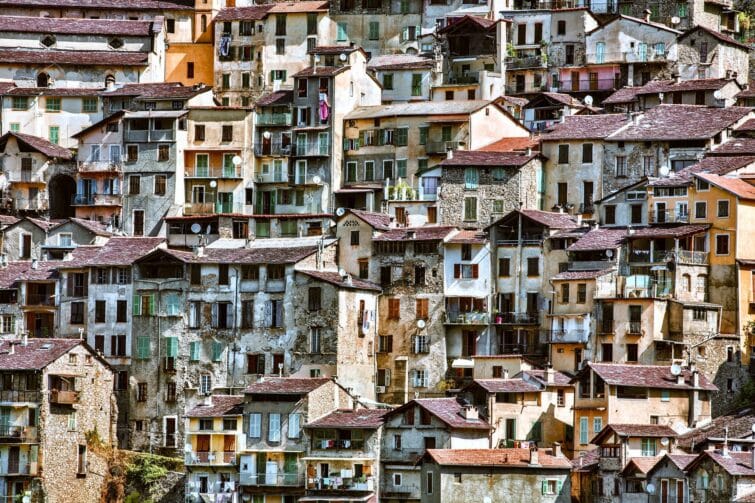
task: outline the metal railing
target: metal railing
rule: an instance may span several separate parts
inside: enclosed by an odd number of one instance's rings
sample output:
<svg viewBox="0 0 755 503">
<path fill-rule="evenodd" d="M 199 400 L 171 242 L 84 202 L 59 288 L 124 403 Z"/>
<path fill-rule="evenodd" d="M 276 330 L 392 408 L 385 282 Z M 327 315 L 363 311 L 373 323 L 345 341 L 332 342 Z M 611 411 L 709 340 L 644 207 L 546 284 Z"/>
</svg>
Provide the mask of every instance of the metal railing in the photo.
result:
<svg viewBox="0 0 755 503">
<path fill-rule="evenodd" d="M 674 251 L 674 255 L 676 262 L 684 264 L 699 265 L 707 265 L 709 262 L 709 252 L 692 251 L 680 250 L 675 252 Z"/>
<path fill-rule="evenodd" d="M 538 93 L 548 90 L 548 86 L 544 84 L 537 85 L 526 83 L 517 85 L 515 84 L 505 86 L 506 94 Z"/>
<path fill-rule="evenodd" d="M 627 334 L 636 335 L 641 335 L 642 331 L 642 322 L 640 321 L 631 321 L 627 323 L 626 328 L 626 332 Z"/>
<path fill-rule="evenodd" d="M 10 463 L 10 462 L 3 466 L 0 465 L 0 475 L 4 476 L 15 475 L 37 475 L 37 463 Z"/>
<path fill-rule="evenodd" d="M 586 343 L 588 338 L 588 331 L 583 329 L 558 329 L 554 330 L 544 331 L 549 343 Z"/>
<path fill-rule="evenodd" d="M 455 140 L 448 141 L 428 141 L 425 146 L 426 153 L 437 154 L 444 154 L 450 150 L 455 150 L 459 148 L 462 142 Z"/>
<path fill-rule="evenodd" d="M 305 480 L 304 474 L 293 472 L 288 473 L 284 472 L 275 474 L 260 473 L 254 474 L 246 474 L 241 472 L 239 484 L 250 486 L 275 486 L 296 487 L 300 487 L 304 486 Z"/>
<path fill-rule="evenodd" d="M 120 206 L 122 203 L 122 194 L 77 194 L 72 197 L 71 205 L 76 206 Z"/>
<path fill-rule="evenodd" d="M 541 56 L 527 56 L 523 57 L 507 57 L 505 61 L 508 69 L 544 68 L 547 67 L 547 60 Z"/>
<path fill-rule="evenodd" d="M 540 324 L 540 317 L 538 312 L 521 313 L 509 312 L 502 312 L 494 315 L 493 318 L 495 324 Z"/>
<path fill-rule="evenodd" d="M 37 428 L 29 426 L 17 426 L 0 424 L 0 442 L 31 442 L 37 440 Z"/>
<path fill-rule="evenodd" d="M 611 267 L 615 265 L 615 261 L 601 260 L 596 260 L 594 261 L 570 261 L 567 266 L 569 271 L 581 271 L 598 270 L 602 270 Z"/>
<path fill-rule="evenodd" d="M 650 210 L 649 214 L 649 218 L 652 223 L 660 224 L 665 223 L 689 223 L 689 212 L 679 212 L 672 209 L 659 211 L 655 210 Z"/>
<path fill-rule="evenodd" d="M 490 323 L 490 317 L 488 313 L 478 312 L 446 312 L 444 320 L 446 324 L 477 325 Z"/>
<path fill-rule="evenodd" d="M 255 119 L 256 125 L 262 126 L 266 125 L 273 126 L 288 126 L 292 124 L 292 113 L 257 113 Z"/>
<path fill-rule="evenodd" d="M 109 161 L 78 161 L 77 168 L 80 173 L 93 172 L 109 172 L 118 173 L 122 168 L 122 161 Z"/>
<path fill-rule="evenodd" d="M 292 153 L 291 155 L 299 157 L 330 156 L 330 141 L 326 144 L 322 144 L 318 142 L 308 142 L 306 143 L 296 143 L 292 145 Z"/>
<path fill-rule="evenodd" d="M 254 144 L 254 152 L 256 156 L 287 156 L 291 155 L 292 149 L 291 144 L 284 145 L 279 142 L 267 143 L 259 142 Z"/>
<path fill-rule="evenodd" d="M 56 306 L 56 299 L 54 293 L 26 293 L 24 305 L 31 306 L 41 305 L 42 306 Z"/>
<path fill-rule="evenodd" d="M 362 482 L 358 482 L 354 479 L 347 483 L 344 481 L 350 479 L 345 479 L 333 477 L 325 478 L 321 477 L 317 477 L 307 481 L 306 488 L 310 491 L 369 491 L 369 482 L 375 481 L 372 477 L 368 477 Z"/>
<path fill-rule="evenodd" d="M 208 202 L 204 203 L 186 203 L 184 206 L 184 215 L 203 215 L 226 214 L 234 213 L 235 214 L 251 214 L 250 210 L 247 210 L 245 205 L 241 203 L 233 203 Z"/>
<path fill-rule="evenodd" d="M 49 209 L 49 203 L 47 197 L 39 196 L 35 198 L 14 197 L 14 203 L 15 209 L 20 210 L 45 211 Z"/>
<path fill-rule="evenodd" d="M 41 401 L 41 392 L 37 390 L 32 391 L 20 390 L 0 390 L 0 402 L 14 402 L 19 403 L 23 402 L 36 403 Z"/>
<path fill-rule="evenodd" d="M 231 179 L 236 178 L 242 178 L 242 171 L 241 166 L 220 166 L 196 167 L 186 168 L 185 172 L 185 178 L 227 178 Z"/>
<path fill-rule="evenodd" d="M 381 493 L 384 495 L 398 495 L 419 494 L 420 489 L 419 486 L 411 484 L 394 485 L 389 482 L 384 482 L 381 486 Z"/>
<path fill-rule="evenodd" d="M 560 81 L 557 86 L 559 91 L 564 92 L 595 91 L 602 90 L 613 90 L 621 87 L 621 83 L 619 79 L 599 79 L 569 80 Z"/>
<path fill-rule="evenodd" d="M 192 452 L 187 455 L 185 461 L 185 465 L 232 465 L 236 463 L 236 451 L 207 451 L 205 452 Z"/>
<path fill-rule="evenodd" d="M 668 51 L 656 51 L 654 47 L 648 46 L 645 52 L 635 51 L 610 51 L 601 53 L 597 52 L 588 52 L 586 55 L 586 64 L 628 63 L 665 62 L 668 58 Z"/>
</svg>

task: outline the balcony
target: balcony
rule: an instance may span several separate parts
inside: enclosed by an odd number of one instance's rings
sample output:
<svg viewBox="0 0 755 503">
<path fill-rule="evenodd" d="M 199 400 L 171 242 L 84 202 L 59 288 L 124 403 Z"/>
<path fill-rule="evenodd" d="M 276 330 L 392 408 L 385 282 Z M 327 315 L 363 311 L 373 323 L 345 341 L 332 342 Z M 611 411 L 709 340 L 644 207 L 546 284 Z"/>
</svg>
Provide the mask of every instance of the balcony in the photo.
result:
<svg viewBox="0 0 755 503">
<path fill-rule="evenodd" d="M 213 203 L 215 202 L 197 203 L 191 202 L 184 205 L 184 216 L 197 215 L 235 214 L 251 214 L 250 210 L 247 210 L 245 205 L 241 203 Z"/>
<path fill-rule="evenodd" d="M 680 250 L 673 253 L 673 257 L 677 264 L 696 265 L 709 265 L 709 252 L 692 251 Z"/>
<path fill-rule="evenodd" d="M 239 485 L 248 486 L 297 487 L 303 487 L 305 483 L 305 479 L 304 474 L 294 472 L 290 473 L 261 473 L 253 474 L 241 472 Z"/>
<path fill-rule="evenodd" d="M 457 150 L 464 142 L 453 140 L 448 141 L 428 141 L 425 146 L 425 149 L 428 154 L 445 154 L 451 150 Z"/>
<path fill-rule="evenodd" d="M 255 183 L 280 183 L 287 184 L 289 180 L 288 171 L 276 172 L 274 170 L 267 173 L 255 173 Z"/>
<path fill-rule="evenodd" d="M 478 312 L 445 312 L 444 324 L 461 325 L 486 325 L 490 323 L 490 317 L 488 313 Z"/>
<path fill-rule="evenodd" d="M 642 321 L 631 321 L 627 323 L 625 328 L 626 330 L 626 335 L 633 336 L 642 336 Z"/>
<path fill-rule="evenodd" d="M 567 266 L 569 271 L 584 271 L 603 270 L 614 266 L 616 262 L 605 260 L 596 260 L 594 261 L 570 261 Z"/>
<path fill-rule="evenodd" d="M 407 184 L 403 184 L 405 185 L 387 186 L 387 200 L 392 201 L 437 201 L 437 188 L 427 188 L 420 185 L 416 187 L 412 187 Z"/>
<path fill-rule="evenodd" d="M 545 334 L 549 343 L 587 343 L 589 333 L 587 330 L 581 329 L 559 329 L 555 330 L 545 331 Z"/>
<path fill-rule="evenodd" d="M 37 462 L 31 463 L 25 463 L 11 462 L 9 461 L 6 466 L 0 466 L 0 476 L 16 476 L 20 475 L 33 476 L 37 476 L 38 466 Z"/>
<path fill-rule="evenodd" d="M 525 69 L 547 68 L 547 60 L 541 56 L 527 56 L 523 57 L 506 57 L 506 66 L 508 70 Z"/>
<path fill-rule="evenodd" d="M 460 75 L 450 74 L 446 80 L 445 84 L 475 84 L 479 83 L 479 72 L 466 72 Z M 458 55 L 455 57 L 459 57 Z"/>
<path fill-rule="evenodd" d="M 72 197 L 71 206 L 122 206 L 122 194 L 77 194 Z"/>
<path fill-rule="evenodd" d="M 544 84 L 536 85 L 528 83 L 521 83 L 519 84 L 513 84 L 505 86 L 506 94 L 517 94 L 538 93 L 548 91 L 548 86 Z"/>
<path fill-rule="evenodd" d="M 236 451 L 209 451 L 207 452 L 192 452 L 186 456 L 185 463 L 188 466 L 203 465 L 236 465 Z"/>
<path fill-rule="evenodd" d="M 78 403 L 79 397 L 79 391 L 51 389 L 50 392 L 50 402 L 55 404 L 62 405 L 72 405 Z"/>
<path fill-rule="evenodd" d="M 649 213 L 649 219 L 651 223 L 659 224 L 672 223 L 689 223 L 689 214 L 687 211 L 665 210 L 657 211 L 652 209 Z"/>
<path fill-rule="evenodd" d="M 539 234 L 525 234 L 521 236 L 521 246 L 535 246 L 537 247 L 542 246 L 544 239 L 543 235 Z M 520 240 L 518 239 L 500 239 L 495 243 L 499 246 L 508 247 L 519 246 Z"/>
<path fill-rule="evenodd" d="M 42 293 L 27 293 L 26 296 L 24 305 L 29 306 L 49 306 L 53 307 L 56 305 L 55 298 L 55 294 L 51 292 L 49 293 L 44 292 Z"/>
<path fill-rule="evenodd" d="M 659 250 L 639 249 L 633 249 L 629 251 L 628 258 L 628 262 L 633 263 L 663 263 L 667 262 L 673 258 L 673 252 L 668 250 Z"/>
<path fill-rule="evenodd" d="M 0 403 L 39 403 L 41 400 L 41 391 L 12 390 L 0 390 Z"/>
<path fill-rule="evenodd" d="M 185 178 L 198 179 L 239 179 L 243 178 L 241 166 L 211 166 L 207 167 L 194 167 L 185 169 Z"/>
<path fill-rule="evenodd" d="M 16 210 L 27 211 L 47 211 L 49 208 L 49 203 L 47 197 L 39 196 L 35 198 L 15 197 L 14 199 L 15 203 L 14 205 Z"/>
<path fill-rule="evenodd" d="M 559 82 L 557 87 L 559 92 L 572 92 L 595 91 L 609 91 L 617 89 L 621 87 L 621 84 L 619 80 L 614 78 L 608 79 L 597 79 L 571 80 L 567 80 Z"/>
<path fill-rule="evenodd" d="M 259 157 L 264 156 L 287 156 L 291 155 L 292 149 L 291 144 L 273 143 L 255 143 L 254 148 L 254 154 Z"/>
<path fill-rule="evenodd" d="M 619 51 L 597 52 L 588 52 L 586 55 L 586 62 L 588 65 L 595 64 L 605 64 L 644 63 L 665 63 L 668 58 L 668 51 L 657 51 L 652 47 L 644 46 L 646 49 L 640 52 L 639 47 L 644 45 L 641 43 L 636 51 Z"/>
<path fill-rule="evenodd" d="M 129 142 L 169 142 L 174 140 L 174 131 L 171 129 L 163 130 L 159 129 L 145 130 L 129 130 L 124 131 L 124 141 Z"/>
<path fill-rule="evenodd" d="M 310 492 L 330 492 L 334 494 L 345 492 L 374 492 L 374 479 L 371 477 L 362 477 L 361 480 L 342 476 L 340 477 L 332 476 L 334 477 L 316 477 L 307 481 L 306 489 Z"/>
<path fill-rule="evenodd" d="M 26 443 L 35 442 L 38 440 L 37 429 L 36 427 L 24 426 L 0 425 L 0 443 Z"/>
<path fill-rule="evenodd" d="M 403 485 L 395 485 L 389 482 L 384 482 L 381 486 L 381 496 L 389 498 L 393 497 L 394 498 L 405 499 L 410 498 L 415 499 L 419 499 L 420 495 L 420 490 L 419 486 L 407 484 Z"/>
<path fill-rule="evenodd" d="M 292 125 L 292 113 L 258 113 L 255 117 L 255 122 L 257 126 L 288 126 Z"/>
<path fill-rule="evenodd" d="M 305 143 L 297 143 L 293 145 L 291 156 L 302 157 L 311 157 L 330 156 L 330 141 L 326 144 L 317 142 L 309 142 Z"/>
<path fill-rule="evenodd" d="M 42 175 L 34 173 L 30 171 L 22 170 L 19 177 L 14 179 L 13 177 L 9 180 L 11 184 L 17 183 L 21 183 L 42 184 L 46 183 Z"/>
<path fill-rule="evenodd" d="M 120 172 L 122 168 L 122 163 L 119 161 L 79 161 L 77 164 L 77 169 L 80 174 L 89 173 L 110 173 L 114 175 Z"/>
<path fill-rule="evenodd" d="M 502 312 L 494 315 L 494 323 L 498 325 L 507 324 L 515 324 L 519 325 L 528 324 L 540 324 L 540 316 L 538 312 L 521 313 L 509 312 Z"/>
</svg>

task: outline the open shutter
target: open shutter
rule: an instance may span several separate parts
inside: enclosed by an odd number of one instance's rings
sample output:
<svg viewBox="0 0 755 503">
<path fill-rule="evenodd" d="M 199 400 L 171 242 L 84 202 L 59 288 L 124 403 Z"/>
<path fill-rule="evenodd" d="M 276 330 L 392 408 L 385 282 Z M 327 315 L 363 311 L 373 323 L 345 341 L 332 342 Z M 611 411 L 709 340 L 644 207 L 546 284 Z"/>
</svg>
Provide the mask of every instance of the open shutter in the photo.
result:
<svg viewBox="0 0 755 503">
<path fill-rule="evenodd" d="M 166 357 L 177 357 L 178 347 L 178 337 L 166 337 Z"/>
<path fill-rule="evenodd" d="M 460 278 L 461 276 L 461 265 L 459 264 L 454 264 L 454 278 Z"/>
<path fill-rule="evenodd" d="M 272 325 L 272 301 L 266 301 L 265 303 L 264 324 L 265 327 L 271 327 Z"/>
<path fill-rule="evenodd" d="M 132 314 L 136 316 L 140 315 L 141 313 L 141 299 L 139 295 L 135 295 L 133 296 L 132 307 Z"/>
<path fill-rule="evenodd" d="M 67 296 L 69 297 L 73 297 L 74 285 L 74 274 L 72 273 L 68 273 L 67 278 Z"/>
<path fill-rule="evenodd" d="M 477 264 L 473 264 L 472 267 L 472 277 L 474 278 L 478 278 L 479 274 L 479 265 Z"/>
<path fill-rule="evenodd" d="M 216 362 L 221 360 L 222 356 L 223 349 L 223 345 L 221 342 L 217 341 L 213 341 L 212 346 L 212 360 Z"/>
<path fill-rule="evenodd" d="M 541 492 L 543 495 L 547 494 L 547 488 L 548 484 L 547 480 L 542 480 L 541 483 Z"/>
<path fill-rule="evenodd" d="M 155 313 L 155 298 L 154 294 L 152 294 L 148 296 L 148 314 L 152 317 Z"/>
<path fill-rule="evenodd" d="M 235 305 L 231 304 L 227 304 L 226 317 L 226 327 L 228 328 L 232 328 L 236 325 L 234 325 L 235 313 Z"/>
<path fill-rule="evenodd" d="M 196 341 L 190 343 L 190 360 L 193 361 L 198 361 L 200 357 L 200 343 Z"/>
<path fill-rule="evenodd" d="M 283 303 L 282 301 L 278 301 L 277 303 L 276 301 L 276 316 L 277 326 L 282 326 L 284 325 L 283 320 Z"/>
<path fill-rule="evenodd" d="M 212 306 L 212 317 L 211 321 L 212 325 L 213 328 L 217 328 L 219 324 L 218 320 L 219 316 L 219 312 L 218 314 L 219 308 L 218 303 L 213 303 Z"/>
</svg>

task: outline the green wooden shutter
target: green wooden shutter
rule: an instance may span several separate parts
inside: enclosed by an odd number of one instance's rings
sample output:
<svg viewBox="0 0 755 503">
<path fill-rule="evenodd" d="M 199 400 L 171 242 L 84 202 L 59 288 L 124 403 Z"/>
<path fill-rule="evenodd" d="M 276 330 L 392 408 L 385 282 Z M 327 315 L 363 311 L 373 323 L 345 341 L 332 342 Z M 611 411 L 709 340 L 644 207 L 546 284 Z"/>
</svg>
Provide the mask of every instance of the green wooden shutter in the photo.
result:
<svg viewBox="0 0 755 503">
<path fill-rule="evenodd" d="M 138 295 L 134 295 L 133 297 L 132 314 L 135 316 L 141 315 L 141 297 Z"/>
<path fill-rule="evenodd" d="M 223 349 L 223 345 L 222 343 L 217 341 L 213 341 L 212 346 L 212 360 L 216 362 L 221 360 Z"/>
<path fill-rule="evenodd" d="M 195 341 L 190 343 L 190 360 L 193 361 L 198 361 L 200 358 L 200 343 L 197 341 Z"/>
<path fill-rule="evenodd" d="M 154 316 L 155 312 L 155 298 L 154 294 L 150 294 L 148 297 L 148 313 L 146 313 L 150 316 Z"/>
<path fill-rule="evenodd" d="M 137 359 L 148 359 L 150 355 L 150 336 L 137 336 Z"/>
<path fill-rule="evenodd" d="M 177 357 L 178 349 L 178 337 L 166 337 L 166 357 Z"/>
<path fill-rule="evenodd" d="M 547 480 L 542 480 L 541 483 L 541 492 L 543 495 L 547 494 L 547 484 L 548 486 Z"/>
</svg>

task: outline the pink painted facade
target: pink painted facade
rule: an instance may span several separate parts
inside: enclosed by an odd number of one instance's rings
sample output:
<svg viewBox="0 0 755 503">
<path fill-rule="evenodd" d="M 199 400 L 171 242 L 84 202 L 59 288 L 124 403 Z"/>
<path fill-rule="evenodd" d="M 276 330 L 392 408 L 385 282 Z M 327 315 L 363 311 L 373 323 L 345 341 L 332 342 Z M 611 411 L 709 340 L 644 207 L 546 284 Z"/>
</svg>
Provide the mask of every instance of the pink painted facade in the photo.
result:
<svg viewBox="0 0 755 503">
<path fill-rule="evenodd" d="M 620 74 L 620 65 L 598 65 L 594 66 L 563 68 L 560 70 L 558 88 L 562 91 L 580 91 L 603 90 L 610 90 L 616 88 L 616 82 L 619 78 Z"/>
</svg>

